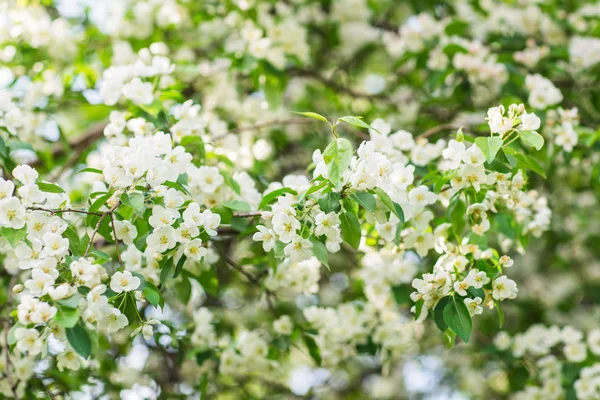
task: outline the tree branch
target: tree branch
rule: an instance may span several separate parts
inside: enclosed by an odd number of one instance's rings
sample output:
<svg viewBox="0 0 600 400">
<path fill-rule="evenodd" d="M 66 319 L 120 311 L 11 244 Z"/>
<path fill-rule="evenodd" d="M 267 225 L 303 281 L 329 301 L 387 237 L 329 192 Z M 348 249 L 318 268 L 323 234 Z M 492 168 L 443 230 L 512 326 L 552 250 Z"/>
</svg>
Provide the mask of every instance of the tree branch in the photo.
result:
<svg viewBox="0 0 600 400">
<path fill-rule="evenodd" d="M 263 122 L 252 125 L 241 126 L 231 129 L 227 133 L 213 137 L 212 140 L 220 140 L 228 135 L 242 132 L 247 131 L 261 130 L 261 129 L 275 126 L 280 125 L 296 125 L 311 124 L 316 121 L 309 118 L 290 118 L 288 119 L 277 119 Z"/>
</svg>

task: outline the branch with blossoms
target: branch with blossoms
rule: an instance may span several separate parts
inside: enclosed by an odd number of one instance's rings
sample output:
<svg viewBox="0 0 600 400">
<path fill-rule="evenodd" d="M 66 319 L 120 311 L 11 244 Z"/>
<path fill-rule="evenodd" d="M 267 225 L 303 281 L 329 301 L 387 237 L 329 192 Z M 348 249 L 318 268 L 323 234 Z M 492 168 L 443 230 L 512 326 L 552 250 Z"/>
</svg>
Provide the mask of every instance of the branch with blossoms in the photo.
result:
<svg viewBox="0 0 600 400">
<path fill-rule="evenodd" d="M 583 1 L 570 2 L 568 9 L 557 4 L 468 1 L 457 4 L 421 4 L 412 15 L 410 3 L 355 0 L 316 2 L 233 1 L 210 4 L 177 0 L 121 2 L 115 7 L 94 3 L 75 7 L 56 2 L 3 2 L 0 42 L 0 240 L 2 323 L 0 398 L 40 398 L 56 396 L 245 398 L 284 397 L 364 398 L 427 397 L 441 393 L 415 393 L 401 382 L 419 361 L 444 358 L 440 345 L 455 346 L 443 364 L 457 377 L 467 371 L 466 379 L 438 380 L 465 397 L 485 397 L 488 388 L 499 396 L 596 398 L 596 332 L 588 322 L 594 310 L 597 231 L 594 226 L 599 195 L 597 110 L 599 49 L 597 9 Z M 487 346 L 499 327 L 511 331 L 512 354 Z M 563 324 L 567 319 L 583 329 L 529 328 L 534 321 Z M 534 360 L 541 353 L 565 356 L 567 362 Z M 523 374 L 523 364 L 536 373 Z"/>
<path fill-rule="evenodd" d="M 412 310 L 419 322 L 430 312 L 451 343 L 455 334 L 467 342 L 472 330 L 471 316 L 481 313 L 482 301 L 501 309 L 499 301 L 516 297 L 516 284 L 500 273 L 513 263 L 507 255 L 500 257 L 493 248 L 482 249 L 480 239 L 490 228 L 489 219 L 502 208 L 507 213 L 519 206 L 513 200 L 525 184 L 521 169 L 514 176 L 485 170 L 484 163 L 491 165 L 500 149 L 507 153 L 516 135 L 528 143 L 528 133 L 539 126 L 539 119 L 513 104 L 506 115 L 502 108 L 489 110 L 489 127 L 503 136 L 478 137 L 468 149 L 461 134 L 444 149 L 441 167 L 422 177 L 420 185 L 415 183 L 414 168 L 403 164 L 400 149 L 378 149 L 379 131 L 358 117 L 346 116 L 332 122 L 313 112 L 301 114 L 327 123 L 335 139 L 323 152 L 315 151 L 313 179 L 302 187 L 274 184 L 261 195 L 248 177 L 205 165 L 208 153 L 186 151 L 201 148 L 201 142 L 191 137 L 174 137 L 159 131 L 146 136 L 130 138 L 126 146 L 115 146 L 102 170 L 87 166 L 80 173 L 100 177 L 105 189 L 91 193 L 85 205 L 73 207 L 61 186 L 38 180 L 38 173 L 26 164 L 11 171 L 15 181 L 3 181 L 6 198 L 0 203 L 0 215 L 4 237 L 14 248 L 15 265 L 22 270 L 31 270 L 31 277 L 14 289 L 20 295 L 17 320 L 12 330 L 11 341 L 21 351 L 34 356 L 45 348 L 45 327 L 65 332 L 65 351 L 59 355 L 58 364 L 73 365 L 92 355 L 89 332 L 93 329 L 110 335 L 128 326 L 150 338 L 157 321 L 140 315 L 140 304 L 164 307 L 163 288 L 180 276 L 197 279 L 203 287 L 209 283 L 193 274 L 193 265 L 208 262 L 211 243 L 223 222 L 261 243 L 265 255 L 273 253 L 264 283 L 223 253 L 225 263 L 265 291 L 268 307 L 275 312 L 278 291 L 289 290 L 310 294 L 315 290 L 321 265 L 329 266 L 329 256 L 342 250 L 342 245 L 358 250 L 367 257 L 377 247 L 401 255 L 411 249 L 424 258 L 433 247 L 441 254 L 432 273 L 413 281 Z M 324 310 L 312 308 L 304 310 L 305 319 L 320 332 L 314 337 L 324 363 L 337 362 L 329 356 L 339 344 L 327 342 L 326 330 L 335 317 L 326 324 L 318 318 Z M 366 297 L 377 304 L 401 290 L 416 271 L 414 265 L 405 274 L 386 283 L 387 290 L 376 295 L 367 278 Z M 371 129 L 373 140 L 363 142 L 355 153 L 351 142 L 339 136 L 344 124 Z M 440 223 L 432 234 L 430 224 L 435 212 L 431 206 L 445 192 L 448 223 Z M 92 246 L 97 235 L 114 244 L 116 260 Z M 523 225 L 522 235 L 534 232 L 535 219 Z M 254 227 L 241 221 L 260 216 L 262 224 Z M 110 141 L 123 142 L 109 125 Z M 411 324 L 399 324 L 396 329 L 410 329 Z M 84 231 L 93 228 L 90 236 Z"/>
</svg>

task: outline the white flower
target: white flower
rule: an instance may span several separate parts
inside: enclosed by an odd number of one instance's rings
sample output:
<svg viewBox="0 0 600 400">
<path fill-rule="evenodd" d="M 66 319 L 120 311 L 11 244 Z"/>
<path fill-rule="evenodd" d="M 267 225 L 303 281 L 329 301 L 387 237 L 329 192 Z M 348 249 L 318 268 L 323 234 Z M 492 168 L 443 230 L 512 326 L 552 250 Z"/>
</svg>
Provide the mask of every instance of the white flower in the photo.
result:
<svg viewBox="0 0 600 400">
<path fill-rule="evenodd" d="M 308 259 L 312 257 L 312 244 L 309 240 L 305 239 L 298 235 L 297 235 L 292 238 L 290 243 L 284 248 L 284 254 L 291 259 L 293 263 L 302 261 Z"/>
<path fill-rule="evenodd" d="M 514 259 L 513 261 L 509 256 L 505 255 L 501 256 L 498 262 L 499 262 L 500 266 L 508 268 L 512 267 L 514 263 Z"/>
<path fill-rule="evenodd" d="M 173 227 L 169 226 L 163 226 L 163 227 L 156 229 L 147 237 L 146 242 L 148 246 L 160 253 L 162 253 L 169 249 L 173 248 L 176 244 L 175 237 L 175 231 Z"/>
<path fill-rule="evenodd" d="M 516 283 L 505 276 L 502 276 L 494 280 L 493 285 L 493 290 L 492 294 L 493 298 L 497 300 L 512 299 L 516 298 L 518 291 Z"/>
<path fill-rule="evenodd" d="M 591 352 L 595 355 L 600 355 L 600 329 L 597 328 L 592 330 L 588 333 L 587 342 Z"/>
<path fill-rule="evenodd" d="M 16 229 L 20 229 L 25 226 L 26 210 L 19 199 L 15 197 L 11 197 L 0 200 L 0 226 L 5 227 Z"/>
<path fill-rule="evenodd" d="M 473 269 L 469 271 L 469 272 L 465 280 L 468 284 L 476 289 L 480 289 L 485 285 L 490 282 L 490 279 L 485 272 L 476 270 L 478 269 Z"/>
<path fill-rule="evenodd" d="M 253 240 L 258 242 L 262 242 L 263 250 L 267 252 L 271 251 L 275 245 L 276 242 L 275 233 L 273 230 L 261 225 L 255 227 L 257 228 L 258 232 L 254 233 Z"/>
<path fill-rule="evenodd" d="M 464 299 L 464 303 L 467 307 L 471 316 L 478 315 L 482 313 L 484 309 L 480 306 L 482 302 L 482 300 L 480 297 L 476 297 L 473 299 L 468 298 Z"/>
<path fill-rule="evenodd" d="M 114 220 L 116 235 L 116 239 L 120 240 L 124 243 L 128 245 L 132 244 L 134 240 L 137 236 L 137 228 L 132 224 L 128 221 Z"/>
<path fill-rule="evenodd" d="M 14 333 L 16 341 L 16 349 L 23 353 L 27 352 L 31 356 L 39 354 L 41 352 L 43 344 L 39 332 L 35 329 L 17 328 Z"/>
<path fill-rule="evenodd" d="M 141 282 L 139 278 L 134 276 L 128 271 L 122 272 L 118 271 L 114 273 L 111 279 L 110 287 L 115 293 L 128 292 L 136 289 L 140 286 Z"/>
<path fill-rule="evenodd" d="M 453 286 L 455 292 L 461 296 L 466 296 L 467 294 L 467 289 L 469 288 L 469 284 L 467 280 L 462 280 L 464 281 L 456 281 Z"/>
<path fill-rule="evenodd" d="M 175 231 L 175 238 L 178 242 L 182 243 L 186 243 L 194 238 L 199 235 L 199 230 L 195 223 L 187 223 L 183 222 Z"/>
<path fill-rule="evenodd" d="M 12 181 L 8 181 L 1 178 L 0 179 L 0 200 L 11 197 L 13 195 L 14 191 L 14 184 Z"/>
<path fill-rule="evenodd" d="M 207 254 L 207 249 L 202 246 L 202 240 L 198 239 L 194 239 L 184 245 L 184 254 L 190 259 L 197 261 L 199 260 Z"/>
<path fill-rule="evenodd" d="M 283 316 L 273 322 L 273 327 L 274 331 L 282 335 L 291 335 L 291 334 L 293 330 L 293 323 L 291 319 L 288 315 L 283 315 Z"/>
<path fill-rule="evenodd" d="M 191 181 L 194 185 L 197 185 L 200 190 L 206 193 L 214 193 L 216 189 L 224 183 L 224 178 L 220 173 L 219 169 L 215 167 L 201 166 L 199 169 L 190 175 Z"/>
<path fill-rule="evenodd" d="M 139 78 L 134 78 L 128 83 L 123 86 L 122 90 L 125 97 L 130 100 L 136 104 L 141 105 L 146 105 L 150 104 L 154 101 L 153 92 L 153 88 L 152 84 L 148 82 L 144 82 Z"/>
<path fill-rule="evenodd" d="M 57 362 L 57 367 L 61 372 L 66 368 L 70 370 L 77 371 L 81 366 L 81 360 L 80 356 L 71 349 L 68 349 L 61 353 L 56 356 Z"/>
<path fill-rule="evenodd" d="M 522 126 L 522 130 L 529 130 L 534 131 L 540 128 L 541 122 L 540 118 L 535 114 L 533 113 L 528 113 L 526 112 L 522 114 L 521 118 Z"/>
<path fill-rule="evenodd" d="M 563 349 L 565 356 L 569 361 L 574 363 L 583 362 L 587 357 L 587 348 L 585 343 L 581 341 L 582 342 L 573 342 L 565 344 Z"/>
<path fill-rule="evenodd" d="M 187 206 L 183 213 L 183 219 L 185 223 L 201 225 L 201 217 L 200 208 L 199 204 L 195 202 L 190 202 Z"/>
<path fill-rule="evenodd" d="M 208 235 L 212 237 L 217 235 L 219 233 L 215 230 L 219 227 L 221 220 L 221 215 L 214 213 L 210 210 L 206 209 L 200 214 L 199 221 L 202 226 Z"/>
<path fill-rule="evenodd" d="M 20 181 L 23 185 L 34 184 L 39 175 L 38 175 L 37 171 L 28 165 L 24 164 L 25 165 L 20 165 L 14 168 L 12 172 L 13 176 Z"/>
<path fill-rule="evenodd" d="M 108 184 L 112 186 L 120 188 L 124 188 L 132 185 L 133 183 L 134 176 L 127 173 L 123 168 L 114 166 L 107 166 L 103 171 L 104 180 Z"/>
<path fill-rule="evenodd" d="M 106 318 L 106 322 L 101 324 L 100 326 L 104 327 L 107 333 L 114 333 L 127 326 L 128 320 L 126 316 L 122 314 L 119 310 L 115 308 L 111 308 Z"/>
<path fill-rule="evenodd" d="M 447 148 L 443 150 L 442 154 L 444 158 L 453 162 L 452 164 L 454 168 L 458 167 L 464 156 L 465 152 L 465 146 L 463 142 L 459 142 L 453 139 L 449 143 Z"/>
<path fill-rule="evenodd" d="M 154 206 L 152 210 L 152 214 L 148 220 L 149 224 L 154 228 L 158 228 L 172 225 L 177 217 L 177 214 L 173 211 L 169 209 L 165 208 L 161 206 Z"/>
<path fill-rule="evenodd" d="M 300 229 L 301 225 L 297 219 L 290 215 L 282 213 L 278 213 L 273 219 L 272 223 L 273 225 L 273 231 L 279 236 L 279 240 L 284 243 L 289 243 L 296 235 L 297 230 Z"/>
<path fill-rule="evenodd" d="M 477 166 L 481 165 L 485 162 L 485 157 L 483 153 L 479 147 L 475 145 L 473 145 L 467 149 L 463 156 L 463 161 L 465 164 Z"/>
<path fill-rule="evenodd" d="M 413 205 L 417 208 L 422 208 L 428 205 L 435 203 L 437 199 L 437 194 L 430 192 L 428 186 L 422 185 L 413 189 L 409 192 L 408 199 L 411 205 Z"/>
<path fill-rule="evenodd" d="M 331 212 L 327 214 L 321 212 L 316 216 L 315 221 L 316 224 L 315 233 L 317 236 L 326 235 L 327 237 L 332 236 L 336 236 L 339 229 L 340 220 L 336 212 Z"/>
<path fill-rule="evenodd" d="M 182 206 L 184 202 L 184 198 L 182 194 L 178 190 L 171 188 L 169 189 L 168 189 L 164 197 L 164 202 L 165 206 L 169 208 L 174 209 L 178 208 Z"/>
<path fill-rule="evenodd" d="M 510 347 L 511 343 L 511 338 L 509 334 L 505 331 L 500 331 L 494 338 L 494 345 L 500 350 L 504 351 L 508 349 Z"/>
<path fill-rule="evenodd" d="M 69 239 L 63 238 L 61 234 L 55 233 L 47 233 L 43 235 L 42 240 L 44 244 L 44 250 L 48 256 L 56 256 L 61 257 L 67 253 L 69 246 Z"/>
</svg>

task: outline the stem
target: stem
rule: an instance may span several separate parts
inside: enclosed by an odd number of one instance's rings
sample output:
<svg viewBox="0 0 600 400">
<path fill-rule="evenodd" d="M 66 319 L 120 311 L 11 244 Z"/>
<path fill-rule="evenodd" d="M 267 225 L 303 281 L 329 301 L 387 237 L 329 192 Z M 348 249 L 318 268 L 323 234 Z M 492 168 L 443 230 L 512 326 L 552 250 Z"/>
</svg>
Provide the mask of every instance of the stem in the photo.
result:
<svg viewBox="0 0 600 400">
<path fill-rule="evenodd" d="M 85 251 L 83 257 L 87 257 L 92 246 L 93 241 L 99 229 L 102 222 L 107 215 L 110 215 L 111 219 L 113 218 L 112 215 L 117 208 L 122 204 L 119 200 L 116 205 L 112 207 L 109 211 L 100 214 L 100 217 L 97 223 L 91 236 Z M 118 247 L 118 243 L 116 240 L 116 233 L 115 235 L 115 241 L 117 245 L 117 253 L 119 256 L 119 262 L 120 258 Z M 113 225 L 113 233 L 114 231 L 114 223 Z"/>
<path fill-rule="evenodd" d="M 113 234 L 114 236 L 116 252 L 119 263 L 120 266 L 123 267 L 123 264 L 121 259 L 119 247 L 119 243 L 117 237 L 115 225 L 114 217 L 113 213 L 110 213 L 110 216 Z"/>
<path fill-rule="evenodd" d="M 95 212 L 91 212 L 83 210 L 69 209 L 47 209 L 39 207 L 27 207 L 27 210 L 36 211 L 43 211 L 48 212 L 52 214 L 69 213 L 79 213 L 89 215 L 103 216 L 103 213 Z"/>
</svg>

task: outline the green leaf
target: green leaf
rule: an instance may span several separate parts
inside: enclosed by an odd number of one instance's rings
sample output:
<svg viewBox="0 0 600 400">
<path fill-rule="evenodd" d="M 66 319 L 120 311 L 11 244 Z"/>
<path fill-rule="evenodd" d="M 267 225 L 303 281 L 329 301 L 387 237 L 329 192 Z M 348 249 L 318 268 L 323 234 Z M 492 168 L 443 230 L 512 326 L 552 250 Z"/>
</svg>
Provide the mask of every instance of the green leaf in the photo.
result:
<svg viewBox="0 0 600 400">
<path fill-rule="evenodd" d="M 280 105 L 283 94 L 286 88 L 286 82 L 285 75 L 280 77 L 275 75 L 269 74 L 264 74 L 264 82 L 262 86 L 265 97 L 270 106 L 270 108 L 275 109 Z"/>
<path fill-rule="evenodd" d="M 516 158 L 520 167 L 531 170 L 544 178 L 546 178 L 545 172 L 543 168 L 535 159 L 524 154 L 519 153 L 515 153 L 513 156 Z"/>
<path fill-rule="evenodd" d="M 87 246 L 87 242 L 82 246 L 81 240 L 78 233 L 72 226 L 68 226 L 64 233 L 67 238 L 68 238 L 69 242 L 69 248 L 73 256 L 80 256 L 84 254 L 85 248 Z"/>
<path fill-rule="evenodd" d="M 415 310 L 414 319 L 417 320 L 420 316 L 424 305 L 424 301 L 423 299 L 419 299 L 416 303 L 415 301 Z"/>
<path fill-rule="evenodd" d="M 10 329 L 8 333 L 7 340 L 7 344 L 10 346 L 14 345 L 17 341 L 15 336 L 15 332 L 18 328 L 22 328 L 24 326 L 17 322 L 10 328 Z"/>
<path fill-rule="evenodd" d="M 453 330 L 465 343 L 468 343 L 472 329 L 472 321 L 468 310 L 463 301 L 459 298 L 454 297 L 443 309 L 443 320 L 449 328 Z"/>
<path fill-rule="evenodd" d="M 328 120 L 323 116 L 319 114 L 312 112 L 293 112 L 293 113 L 301 115 L 314 119 L 330 124 Z"/>
<path fill-rule="evenodd" d="M 360 118 L 355 116 L 345 116 L 338 119 L 341 121 L 345 122 L 354 126 L 370 129 L 376 129 L 371 127 L 370 125 Z"/>
<path fill-rule="evenodd" d="M 275 190 L 274 190 L 266 194 L 262 199 L 259 205 L 258 210 L 262 209 L 273 202 L 280 196 L 285 194 L 288 193 L 295 195 L 299 194 L 298 193 L 290 188 L 285 187 Z"/>
<path fill-rule="evenodd" d="M 384 205 L 395 215 L 399 218 L 401 225 L 404 225 L 405 221 L 403 210 L 399 204 L 391 200 L 391 198 L 379 187 L 375 188 L 375 192 Z"/>
<path fill-rule="evenodd" d="M 123 204 L 132 208 L 138 216 L 143 217 L 144 211 L 144 207 L 145 199 L 143 193 L 137 192 L 132 192 L 130 193 L 123 193 L 121 196 L 121 201 Z"/>
<path fill-rule="evenodd" d="M 525 142 L 527 144 L 533 147 L 537 150 L 539 150 L 543 147 L 544 143 L 544 139 L 543 136 L 538 133 L 534 131 L 521 131 L 521 136 Z"/>
<path fill-rule="evenodd" d="M 453 56 L 458 53 L 468 53 L 468 50 L 464 48 L 464 47 L 454 43 L 449 43 L 451 44 L 446 45 L 443 50 L 445 54 L 449 56 Z"/>
<path fill-rule="evenodd" d="M 161 270 L 160 275 L 160 283 L 165 284 L 168 280 L 172 278 L 173 274 L 173 267 L 174 265 L 172 257 L 170 257 L 163 259 L 159 265 Z"/>
<path fill-rule="evenodd" d="M 412 287 L 406 284 L 402 284 L 400 285 L 394 286 L 391 288 L 396 304 L 400 305 L 410 303 L 410 294 L 414 291 Z"/>
<path fill-rule="evenodd" d="M 37 185 L 41 191 L 53 193 L 65 193 L 65 192 L 62 188 L 57 185 L 52 183 L 42 182 L 37 182 Z"/>
<path fill-rule="evenodd" d="M 77 308 L 79 304 L 81 299 L 81 295 L 78 293 L 76 293 L 71 296 L 65 299 L 58 300 L 59 304 L 68 308 Z"/>
<path fill-rule="evenodd" d="M 457 237 L 461 237 L 467 222 L 466 213 L 466 206 L 464 202 L 460 199 L 460 195 L 457 193 L 451 200 L 447 211 L 448 215 L 448 219 L 451 221 L 452 227 L 452 231 Z"/>
<path fill-rule="evenodd" d="M 299 197 L 299 199 L 302 199 L 324 188 L 324 187 L 329 185 L 330 181 L 326 179 L 322 178 L 321 174 L 320 177 L 323 179 L 319 184 L 311 186 L 304 194 Z"/>
<path fill-rule="evenodd" d="M 434 309 L 434 320 L 438 328 L 443 332 L 444 332 L 448 329 L 448 325 L 446 323 L 443 318 L 443 312 L 445 308 L 450 302 L 453 298 L 450 296 L 446 296 L 441 299 L 438 303 Z"/>
<path fill-rule="evenodd" d="M 481 301 L 485 300 L 485 291 L 481 288 L 478 289 L 473 287 L 469 287 L 467 290 L 470 296 L 474 297 L 479 297 L 483 300 Z"/>
<path fill-rule="evenodd" d="M 230 209 L 237 211 L 251 212 L 252 211 L 250 205 L 246 202 L 238 200 L 232 200 L 224 204 L 224 206 Z"/>
<path fill-rule="evenodd" d="M 179 276 L 187 259 L 187 256 L 183 255 L 181 255 L 176 266 L 173 278 L 175 278 Z"/>
<path fill-rule="evenodd" d="M 164 300 L 160 292 L 156 286 L 152 283 L 147 281 L 146 284 L 146 288 L 144 288 L 143 293 L 147 301 L 155 307 L 164 307 Z"/>
<path fill-rule="evenodd" d="M 99 197 L 92 203 L 91 204 L 89 210 L 91 212 L 97 212 L 101 207 L 106 205 L 107 200 L 111 198 L 113 194 L 114 193 L 106 193 Z M 87 216 L 92 218 L 92 215 Z"/>
<path fill-rule="evenodd" d="M 314 236 L 311 236 L 309 240 L 310 240 L 313 245 L 312 250 L 313 248 L 313 253 L 318 260 L 329 269 L 328 258 L 328 252 L 326 246 Z"/>
<path fill-rule="evenodd" d="M 475 144 L 481 149 L 483 153 L 486 158 L 487 163 L 491 163 L 494 159 L 499 150 L 502 148 L 503 142 L 501 138 L 497 136 L 491 137 L 477 137 L 475 140 Z"/>
<path fill-rule="evenodd" d="M 77 323 L 79 319 L 80 314 L 78 308 L 58 307 L 58 311 L 54 318 L 54 322 L 61 326 L 65 328 L 73 328 Z"/>
<path fill-rule="evenodd" d="M 91 352 L 91 341 L 89 335 L 87 331 L 81 324 L 78 324 L 73 327 L 66 329 L 66 335 L 68 340 L 70 344 L 76 352 L 86 359 L 88 358 Z"/>
<path fill-rule="evenodd" d="M 322 211 L 326 213 L 333 212 L 339 212 L 341 209 L 341 203 L 340 205 L 341 195 L 337 192 L 330 192 L 318 199 L 318 204 Z"/>
<path fill-rule="evenodd" d="M 231 187 L 234 191 L 236 194 L 241 195 L 241 189 L 238 183 L 228 174 L 223 171 L 220 171 L 220 173 L 223 177 L 227 185 Z"/>
<path fill-rule="evenodd" d="M 4 237 L 10 244 L 13 248 L 17 246 L 21 241 L 23 241 L 27 233 L 27 229 L 25 227 L 20 229 L 16 229 L 4 227 L 0 228 L 0 235 Z"/>
<path fill-rule="evenodd" d="M 204 160 L 206 155 L 204 142 L 202 140 L 199 136 L 184 136 L 181 140 L 180 145 L 184 147 L 186 151 L 192 155 L 194 160 L 198 165 Z"/>
<path fill-rule="evenodd" d="M 168 181 L 164 183 L 163 184 L 163 185 L 177 190 L 188 195 L 190 194 L 188 190 L 181 184 L 177 182 Z"/>
<path fill-rule="evenodd" d="M 218 296 L 218 289 L 219 281 L 216 273 L 213 268 L 209 267 L 201 273 L 200 277 L 197 280 L 201 285 L 206 292 L 214 296 Z"/>
<path fill-rule="evenodd" d="M 347 212 L 343 212 L 340 217 L 342 234 L 343 239 L 350 245 L 354 248 L 358 248 L 360 243 L 361 237 L 361 231 L 360 224 L 357 218 L 354 214 Z"/>
<path fill-rule="evenodd" d="M 316 343 L 316 342 L 312 336 L 305 334 L 304 333 L 303 338 L 306 346 L 312 359 L 314 360 L 317 365 L 317 366 L 321 366 L 322 359 L 321 358 L 320 351 Z"/>
<path fill-rule="evenodd" d="M 192 288 L 189 278 L 183 275 L 182 280 L 176 283 L 175 288 L 177 298 L 184 304 L 187 304 L 191 298 Z"/>
<path fill-rule="evenodd" d="M 376 201 L 374 197 L 371 193 L 365 192 L 357 192 L 349 196 L 353 199 L 358 203 L 364 208 L 369 211 L 374 212 L 376 211 Z"/>
<path fill-rule="evenodd" d="M 328 167 L 328 178 L 339 188 L 344 173 L 348 168 L 352 159 L 353 149 L 352 144 L 346 139 L 338 138 L 328 145 L 323 154 L 324 160 Z"/>
<path fill-rule="evenodd" d="M 77 174 L 82 173 L 88 172 L 90 173 L 103 174 L 103 171 L 99 169 L 88 167 L 86 168 L 84 168 L 78 171 Z"/>
<path fill-rule="evenodd" d="M 146 287 L 143 291 L 143 293 L 146 299 L 149 303 L 155 307 L 158 307 L 160 299 L 160 294 L 152 288 L 148 287 Z"/>
<path fill-rule="evenodd" d="M 0 158 L 1 156 L 4 160 L 5 159 L 8 157 L 8 153 L 6 145 L 6 144 L 1 136 L 0 139 Z"/>
</svg>

